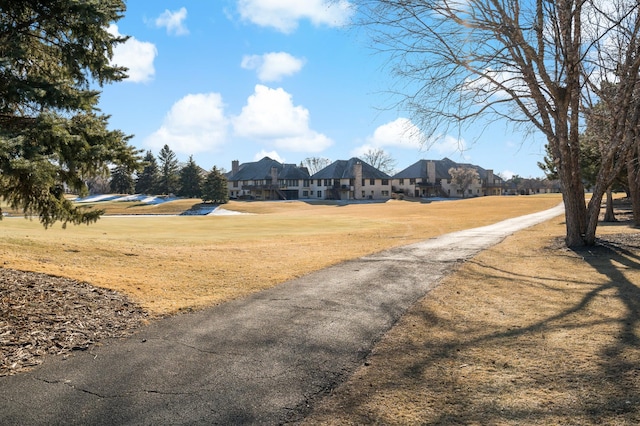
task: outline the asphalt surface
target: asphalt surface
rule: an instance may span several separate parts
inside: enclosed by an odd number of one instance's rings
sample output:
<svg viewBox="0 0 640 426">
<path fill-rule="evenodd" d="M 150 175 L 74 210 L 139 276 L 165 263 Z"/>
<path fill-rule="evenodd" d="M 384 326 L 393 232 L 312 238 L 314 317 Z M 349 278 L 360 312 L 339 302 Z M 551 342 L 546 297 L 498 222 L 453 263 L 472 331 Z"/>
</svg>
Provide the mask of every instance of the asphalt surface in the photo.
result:
<svg viewBox="0 0 640 426">
<path fill-rule="evenodd" d="M 52 357 L 30 372 L 0 378 L 0 425 L 51 425 L 270 424 L 297 423 L 309 413 L 314 403 L 347 378 L 364 360 L 374 345 L 410 306 L 434 288 L 452 266 L 499 242 L 512 233 L 562 214 L 563 206 L 550 210 L 501 222 L 493 225 L 454 233 L 347 262 L 319 271 L 245 298 L 194 313 L 180 315 L 155 322 L 128 338 L 113 340 L 68 358 Z"/>
</svg>

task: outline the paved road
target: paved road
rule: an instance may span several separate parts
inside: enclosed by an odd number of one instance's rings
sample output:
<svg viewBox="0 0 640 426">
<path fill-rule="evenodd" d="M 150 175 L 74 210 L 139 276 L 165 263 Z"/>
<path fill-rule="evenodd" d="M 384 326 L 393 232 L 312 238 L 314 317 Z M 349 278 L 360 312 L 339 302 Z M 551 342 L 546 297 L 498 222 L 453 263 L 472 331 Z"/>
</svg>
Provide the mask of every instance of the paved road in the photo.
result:
<svg viewBox="0 0 640 426">
<path fill-rule="evenodd" d="M 194 313 L 181 315 L 155 322 L 130 338 L 114 340 L 65 360 L 53 357 L 31 372 L 0 378 L 0 425 L 54 425 L 84 424 L 107 425 L 211 424 L 279 424 L 299 421 L 309 412 L 313 403 L 350 375 L 363 361 L 374 345 L 408 308 L 437 284 L 451 265 L 497 243 L 513 232 L 562 214 L 562 205 L 554 209 L 484 227 L 458 232 L 347 262 L 286 283 L 246 298 Z"/>
</svg>

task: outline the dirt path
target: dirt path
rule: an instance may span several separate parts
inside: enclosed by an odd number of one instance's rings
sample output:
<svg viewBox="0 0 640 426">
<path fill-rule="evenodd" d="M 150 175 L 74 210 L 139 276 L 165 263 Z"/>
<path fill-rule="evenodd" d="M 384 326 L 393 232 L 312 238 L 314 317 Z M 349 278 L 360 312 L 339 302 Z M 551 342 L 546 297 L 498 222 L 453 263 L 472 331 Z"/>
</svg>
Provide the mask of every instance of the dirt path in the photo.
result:
<svg viewBox="0 0 640 426">
<path fill-rule="evenodd" d="M 111 341 L 68 359 L 51 359 L 29 373 L 0 378 L 0 424 L 277 424 L 303 419 L 314 403 L 350 375 L 363 361 L 375 343 L 413 303 L 434 287 L 453 265 L 500 241 L 513 232 L 560 215 L 560 207 L 489 226 L 455 233 L 337 265 L 243 299 L 191 314 L 180 315 L 155 323 L 129 338 Z"/>
</svg>

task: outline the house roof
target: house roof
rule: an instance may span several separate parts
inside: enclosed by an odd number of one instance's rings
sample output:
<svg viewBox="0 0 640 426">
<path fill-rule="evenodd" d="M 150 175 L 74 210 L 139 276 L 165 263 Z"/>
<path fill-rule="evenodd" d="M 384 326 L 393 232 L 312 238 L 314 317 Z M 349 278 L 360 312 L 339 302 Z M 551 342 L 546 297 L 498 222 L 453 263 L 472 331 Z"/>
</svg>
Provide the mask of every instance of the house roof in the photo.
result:
<svg viewBox="0 0 640 426">
<path fill-rule="evenodd" d="M 427 163 L 431 162 L 435 163 L 436 179 L 451 179 L 449 172 L 450 168 L 467 167 L 475 169 L 478 173 L 480 179 L 486 179 L 488 174 L 488 170 L 476 165 L 465 163 L 457 163 L 445 157 L 441 160 L 420 160 L 394 175 L 393 178 L 399 179 L 414 178 L 427 178 Z M 502 179 L 498 176 L 494 174 L 494 179 Z"/>
<path fill-rule="evenodd" d="M 394 175 L 393 178 L 427 178 L 427 163 L 434 163 L 435 167 L 436 179 L 451 179 L 448 170 L 452 167 L 457 167 L 458 164 L 447 158 L 440 160 L 420 160 Z"/>
<path fill-rule="evenodd" d="M 356 157 L 354 157 L 348 160 L 337 160 L 332 163 L 311 176 L 312 179 L 354 179 L 354 165 L 359 162 L 362 164 L 362 179 L 390 179 L 390 176 Z"/>
<path fill-rule="evenodd" d="M 309 175 L 306 168 L 299 167 L 294 164 L 284 164 L 272 159 L 268 157 L 265 157 L 256 162 L 251 162 L 240 164 L 236 173 L 230 172 L 226 175 L 229 181 L 269 180 L 270 180 L 272 167 L 278 169 L 278 179 L 308 179 Z"/>
<path fill-rule="evenodd" d="M 458 164 L 458 167 L 467 167 L 475 169 L 478 173 L 480 179 L 487 179 L 488 175 L 488 170 L 476 165 L 466 163 L 465 163 Z M 493 179 L 499 179 L 500 181 L 504 180 L 499 176 L 497 174 L 493 174 Z"/>
</svg>

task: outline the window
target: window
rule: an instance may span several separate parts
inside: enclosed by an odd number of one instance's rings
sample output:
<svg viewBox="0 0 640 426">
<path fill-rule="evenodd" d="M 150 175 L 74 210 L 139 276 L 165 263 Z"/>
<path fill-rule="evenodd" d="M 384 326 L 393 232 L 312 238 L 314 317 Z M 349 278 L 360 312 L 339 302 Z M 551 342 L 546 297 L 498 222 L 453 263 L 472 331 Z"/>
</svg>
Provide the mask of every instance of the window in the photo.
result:
<svg viewBox="0 0 640 426">
<path fill-rule="evenodd" d="M 303 197 L 308 197 L 309 195 L 309 191 L 307 190 L 303 190 L 302 193 Z"/>
<path fill-rule="evenodd" d="M 404 179 L 399 179 L 399 185 L 404 185 Z"/>
<path fill-rule="evenodd" d="M 331 179 L 325 179 L 324 182 L 324 186 L 329 187 L 331 186 Z"/>
<path fill-rule="evenodd" d="M 364 190 L 362 192 L 362 198 L 365 198 L 366 196 L 366 194 Z"/>
<path fill-rule="evenodd" d="M 382 179 L 382 185 L 389 185 L 389 180 L 387 179 Z"/>
<path fill-rule="evenodd" d="M 381 190 L 381 195 L 384 196 L 388 197 L 389 195 L 389 191 L 385 190 L 383 190 L 382 192 Z"/>
<path fill-rule="evenodd" d="M 309 187 L 310 185 L 310 180 L 305 179 L 303 182 L 303 186 L 305 187 Z"/>
<path fill-rule="evenodd" d="M 375 179 L 370 179 L 369 182 L 371 186 L 375 185 Z"/>
<path fill-rule="evenodd" d="M 410 186 L 411 185 L 415 185 L 416 181 L 416 179 L 415 178 L 411 178 L 409 181 Z"/>
<path fill-rule="evenodd" d="M 317 193 L 317 197 L 320 198 L 322 197 L 322 191 L 318 190 Z"/>
<path fill-rule="evenodd" d="M 236 188 L 238 187 L 239 182 L 237 181 L 233 181 L 233 187 Z"/>
</svg>

